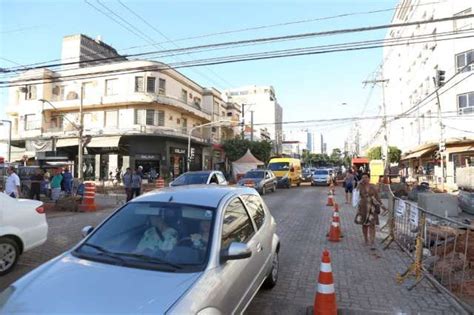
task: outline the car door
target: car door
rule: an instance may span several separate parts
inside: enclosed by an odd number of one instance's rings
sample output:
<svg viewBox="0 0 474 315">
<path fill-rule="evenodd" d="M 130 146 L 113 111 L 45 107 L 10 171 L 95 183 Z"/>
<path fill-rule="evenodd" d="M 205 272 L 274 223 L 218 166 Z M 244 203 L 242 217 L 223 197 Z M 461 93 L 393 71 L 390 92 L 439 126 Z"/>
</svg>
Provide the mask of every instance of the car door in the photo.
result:
<svg viewBox="0 0 474 315">
<path fill-rule="evenodd" d="M 221 263 L 220 268 L 216 271 L 220 274 L 221 294 L 223 293 L 221 306 L 224 313 L 229 314 L 234 313 L 241 313 L 253 296 L 255 285 L 260 267 L 259 261 L 261 258 L 261 245 L 255 237 L 255 231 L 253 223 L 249 216 L 245 207 L 240 198 L 236 197 L 230 201 L 223 214 L 221 233 L 221 243 L 220 248 L 221 252 L 227 249 L 232 242 L 239 242 L 248 244 L 252 251 L 251 257 L 238 260 L 233 260 Z"/>
</svg>

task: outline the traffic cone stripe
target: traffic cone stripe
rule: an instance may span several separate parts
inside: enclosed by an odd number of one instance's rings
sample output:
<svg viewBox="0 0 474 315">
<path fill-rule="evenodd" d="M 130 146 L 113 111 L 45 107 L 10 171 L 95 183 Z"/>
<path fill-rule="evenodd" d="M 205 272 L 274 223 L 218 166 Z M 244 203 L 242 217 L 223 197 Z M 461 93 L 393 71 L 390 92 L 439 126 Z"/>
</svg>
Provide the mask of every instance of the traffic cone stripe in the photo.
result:
<svg viewBox="0 0 474 315">
<path fill-rule="evenodd" d="M 325 262 L 321 263 L 320 272 L 324 272 L 327 273 L 332 272 L 332 268 L 330 263 L 323 263 Z"/>
<path fill-rule="evenodd" d="M 318 293 L 327 294 L 331 294 L 335 293 L 335 291 L 334 284 L 324 284 L 318 283 L 317 290 Z"/>
<path fill-rule="evenodd" d="M 333 222 L 332 225 L 334 227 L 338 227 L 341 225 L 337 222 Z"/>
<path fill-rule="evenodd" d="M 339 215 L 338 212 L 334 212 L 333 217 L 337 217 L 338 219 Z"/>
</svg>

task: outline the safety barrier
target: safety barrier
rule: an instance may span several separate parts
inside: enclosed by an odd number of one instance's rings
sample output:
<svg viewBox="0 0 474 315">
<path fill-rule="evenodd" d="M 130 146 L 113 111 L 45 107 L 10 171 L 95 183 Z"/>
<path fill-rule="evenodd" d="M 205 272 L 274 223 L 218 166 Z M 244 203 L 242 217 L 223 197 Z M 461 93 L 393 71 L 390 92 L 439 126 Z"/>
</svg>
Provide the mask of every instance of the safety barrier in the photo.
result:
<svg viewBox="0 0 474 315">
<path fill-rule="evenodd" d="M 82 203 L 80 206 L 81 211 L 90 212 L 95 211 L 97 210 L 95 202 L 95 198 L 96 190 L 95 183 L 93 182 L 87 181 L 89 182 L 84 182 L 85 189 L 84 190 L 84 194 L 83 198 Z"/>
<path fill-rule="evenodd" d="M 464 302 L 474 297 L 474 227 L 465 223 L 441 216 L 419 207 L 413 202 L 396 197 L 389 188 L 389 204 L 387 224 L 381 230 L 388 229 L 388 236 L 382 241 L 385 245 L 385 250 L 393 243 L 397 244 L 412 260 L 406 271 L 398 275 L 397 279 L 400 284 L 408 278 L 414 277 L 415 283 L 409 287 L 409 291 L 424 279 L 428 280 L 439 290 L 449 295 L 461 307 L 459 311 L 473 313 L 472 307 Z"/>
</svg>

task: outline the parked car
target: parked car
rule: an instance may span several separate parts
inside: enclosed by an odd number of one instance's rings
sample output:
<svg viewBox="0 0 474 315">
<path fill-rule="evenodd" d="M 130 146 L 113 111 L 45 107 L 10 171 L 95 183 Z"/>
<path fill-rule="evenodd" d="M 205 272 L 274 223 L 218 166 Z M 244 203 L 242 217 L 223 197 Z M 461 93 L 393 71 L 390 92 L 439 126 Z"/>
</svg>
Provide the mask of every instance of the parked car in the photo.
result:
<svg viewBox="0 0 474 315">
<path fill-rule="evenodd" d="M 277 179 L 271 170 L 258 169 L 252 170 L 246 173 L 242 179 L 238 183 L 239 186 L 243 186 L 255 188 L 260 194 L 265 195 L 267 191 L 271 191 L 275 192 L 277 188 Z"/>
<path fill-rule="evenodd" d="M 190 171 L 192 172 L 187 172 L 181 175 L 174 180 L 170 184 L 171 187 L 176 186 L 188 185 L 199 184 L 208 184 L 229 185 L 225 177 L 221 171 Z"/>
<path fill-rule="evenodd" d="M 314 173 L 312 177 L 311 185 L 313 186 L 320 185 L 324 185 L 328 186 L 330 183 L 330 170 L 326 169 L 317 169 Z"/>
<path fill-rule="evenodd" d="M 305 182 L 311 182 L 312 176 L 312 174 L 311 169 L 306 168 L 306 169 L 303 170 L 302 175 L 302 181 Z"/>
<path fill-rule="evenodd" d="M 301 163 L 300 159 L 288 158 L 273 158 L 269 161 L 268 168 L 276 175 L 278 182 L 278 186 L 289 188 L 294 184 L 295 184 L 299 187 L 301 183 L 302 172 Z"/>
<path fill-rule="evenodd" d="M 48 227 L 42 202 L 34 200 L 22 199 L 16 199 L 0 192 L 0 263 L 0 276 L 6 274 L 12 270 L 17 262 L 21 254 L 45 243 L 47 239 Z"/>
<path fill-rule="evenodd" d="M 0 295 L 0 312 L 7 314 L 17 311 L 24 313 L 71 313 L 80 314 L 89 313 L 218 314 L 242 314 L 262 285 L 269 288 L 276 284 L 278 276 L 280 242 L 276 232 L 276 223 L 264 202 L 254 189 L 223 186 L 199 186 L 166 188 L 156 193 L 149 193 L 134 199 L 120 208 L 95 229 L 88 227 L 83 229 L 84 240 L 71 250 L 41 266 L 14 283 Z M 160 231 L 161 237 L 155 231 Z"/>
</svg>

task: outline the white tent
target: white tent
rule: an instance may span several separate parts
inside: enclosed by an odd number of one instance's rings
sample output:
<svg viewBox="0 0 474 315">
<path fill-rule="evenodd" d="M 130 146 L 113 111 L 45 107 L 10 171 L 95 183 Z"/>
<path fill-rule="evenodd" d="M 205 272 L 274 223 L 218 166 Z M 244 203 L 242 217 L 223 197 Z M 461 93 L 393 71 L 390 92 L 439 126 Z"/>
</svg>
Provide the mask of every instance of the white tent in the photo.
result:
<svg viewBox="0 0 474 315">
<path fill-rule="evenodd" d="M 256 158 L 251 152 L 249 148 L 246 153 L 239 159 L 233 162 L 232 161 L 233 175 L 235 179 L 237 179 L 241 176 L 242 176 L 247 172 L 250 170 L 255 169 L 259 166 L 265 165 L 264 164 L 264 163 Z"/>
</svg>

